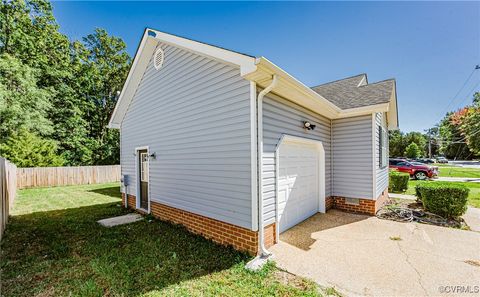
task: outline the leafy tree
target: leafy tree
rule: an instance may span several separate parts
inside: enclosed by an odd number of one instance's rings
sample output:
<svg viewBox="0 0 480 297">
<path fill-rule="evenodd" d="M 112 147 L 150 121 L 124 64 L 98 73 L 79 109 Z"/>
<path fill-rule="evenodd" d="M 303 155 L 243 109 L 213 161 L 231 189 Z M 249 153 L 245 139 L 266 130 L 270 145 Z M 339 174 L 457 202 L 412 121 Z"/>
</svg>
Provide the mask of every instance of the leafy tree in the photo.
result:
<svg viewBox="0 0 480 297">
<path fill-rule="evenodd" d="M 5 143 L 0 144 L 0 154 L 20 167 L 31 167 L 58 166 L 62 166 L 64 162 L 62 156 L 58 155 L 56 142 L 48 139 L 44 139 L 24 129 L 17 134 L 10 136 Z"/>
<path fill-rule="evenodd" d="M 397 157 L 404 156 L 407 146 L 412 143 L 415 143 L 418 147 L 420 149 L 421 155 L 428 155 L 428 145 L 427 136 L 419 132 L 414 132 L 404 133 L 398 130 L 389 132 L 389 148 L 391 157 Z"/>
<path fill-rule="evenodd" d="M 59 26 L 54 18 L 50 2 L 43 0 L 12 0 L 0 2 L 0 52 L 14 57 L 23 64 L 34 70 L 36 89 L 50 93 L 48 103 L 51 107 L 48 112 L 49 126 L 45 125 L 37 126 L 35 133 L 42 135 L 50 134 L 50 137 L 59 143 L 59 151 L 68 158 L 67 165 L 78 165 L 89 162 L 91 158 L 87 147 L 88 139 L 85 116 L 83 112 L 82 100 L 74 89 L 76 79 L 72 65 L 73 56 L 69 39 L 58 31 Z M 29 110 L 23 110 L 24 117 L 29 117 Z"/>
<path fill-rule="evenodd" d="M 418 145 L 414 142 L 411 142 L 407 147 L 405 151 L 405 156 L 408 158 L 417 158 L 421 156 L 421 151 Z"/>
<path fill-rule="evenodd" d="M 389 151 L 390 157 L 402 157 L 405 150 L 403 133 L 399 130 L 393 130 L 389 131 Z"/>
<path fill-rule="evenodd" d="M 467 144 L 471 152 L 476 155 L 480 155 L 480 92 L 475 92 L 473 99 L 473 104 L 469 107 L 462 124 L 462 128 L 464 132 Z"/>
<path fill-rule="evenodd" d="M 47 0 L 0 0 L 0 55 L 11 58 L 16 64 L 14 69 L 25 67 L 26 71 L 13 74 L 24 78 L 21 81 L 28 92 L 20 94 L 9 84 L 4 83 L 11 78 L 5 77 L 0 86 L 0 113 L 1 119 L 0 136 L 4 139 L 23 128 L 41 137 L 54 140 L 58 145 L 58 152 L 64 156 L 68 165 L 119 164 L 119 131 L 106 129 L 106 125 L 116 102 L 116 93 L 121 89 L 130 64 L 130 58 L 125 50 L 126 46 L 120 38 L 109 36 L 105 30 L 98 29 L 80 41 L 72 42 L 63 34 L 59 32 L 59 27 L 53 15 L 51 3 Z M 18 96 L 23 96 L 20 101 L 11 95 Z M 32 96 L 39 100 L 31 100 Z"/>
<path fill-rule="evenodd" d="M 19 60 L 7 54 L 0 54 L 0 139 L 6 139 L 21 129 L 25 129 L 43 136 L 49 136 L 53 131 L 52 123 L 48 118 L 48 114 L 51 109 L 51 92 L 44 89 L 38 88 L 34 70 L 30 67 L 21 63 Z"/>
<path fill-rule="evenodd" d="M 130 66 L 130 58 L 126 51 L 126 45 L 120 38 L 108 35 L 106 31 L 102 29 L 96 29 L 94 33 L 84 38 L 83 43 L 75 43 L 76 54 L 81 63 L 78 68 L 79 94 L 86 102 L 86 112 L 89 118 L 88 132 L 89 136 L 92 140 L 92 162 L 95 164 L 110 164 L 119 162 L 119 134 L 117 130 L 108 129 L 107 125 L 116 103 L 118 93 L 122 87 Z"/>
</svg>

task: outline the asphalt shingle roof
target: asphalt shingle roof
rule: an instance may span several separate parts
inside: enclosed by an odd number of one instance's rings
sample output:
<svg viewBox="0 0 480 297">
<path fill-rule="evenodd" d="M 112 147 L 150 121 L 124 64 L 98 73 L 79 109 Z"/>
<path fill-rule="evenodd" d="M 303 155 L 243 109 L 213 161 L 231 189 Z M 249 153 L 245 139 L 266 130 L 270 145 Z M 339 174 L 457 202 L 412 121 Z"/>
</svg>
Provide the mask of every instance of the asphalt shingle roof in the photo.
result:
<svg viewBox="0 0 480 297">
<path fill-rule="evenodd" d="M 395 79 L 390 79 L 370 84 L 368 84 L 366 74 L 362 74 L 355 76 L 331 82 L 314 87 L 312 89 L 337 106 L 342 109 L 348 109 L 384 103 L 388 103 L 394 90 Z"/>
</svg>

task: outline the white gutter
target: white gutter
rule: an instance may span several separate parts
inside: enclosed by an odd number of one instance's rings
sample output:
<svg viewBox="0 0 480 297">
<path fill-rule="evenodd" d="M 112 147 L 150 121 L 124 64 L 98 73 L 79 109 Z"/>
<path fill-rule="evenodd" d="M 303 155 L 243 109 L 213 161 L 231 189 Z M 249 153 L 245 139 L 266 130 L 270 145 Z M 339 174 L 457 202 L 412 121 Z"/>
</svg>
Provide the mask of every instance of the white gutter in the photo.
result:
<svg viewBox="0 0 480 297">
<path fill-rule="evenodd" d="M 266 257 L 272 254 L 267 250 L 264 244 L 264 232 L 263 209 L 263 167 L 263 114 L 262 110 L 263 106 L 263 100 L 264 96 L 268 93 L 277 85 L 278 79 L 277 75 L 275 73 L 272 78 L 272 82 L 263 90 L 259 94 L 257 98 L 257 136 L 258 138 L 257 143 L 258 147 L 257 149 L 258 153 L 257 156 L 258 164 L 257 168 L 258 172 L 258 189 L 257 193 L 258 199 L 258 215 L 259 219 L 258 222 L 259 226 L 258 230 L 259 236 L 259 249 L 261 257 Z"/>
</svg>

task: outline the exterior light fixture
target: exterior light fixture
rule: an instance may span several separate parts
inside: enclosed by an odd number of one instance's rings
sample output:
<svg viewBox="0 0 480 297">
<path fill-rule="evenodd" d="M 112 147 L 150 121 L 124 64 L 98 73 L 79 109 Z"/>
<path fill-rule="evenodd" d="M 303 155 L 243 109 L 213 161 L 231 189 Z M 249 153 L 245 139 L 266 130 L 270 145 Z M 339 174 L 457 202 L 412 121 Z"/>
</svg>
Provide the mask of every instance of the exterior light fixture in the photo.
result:
<svg viewBox="0 0 480 297">
<path fill-rule="evenodd" d="M 156 154 L 154 151 L 153 153 L 148 156 L 150 157 L 154 160 L 156 160 Z"/>
<path fill-rule="evenodd" d="M 304 120 L 303 125 L 304 129 L 309 130 L 314 130 L 316 126 L 316 125 L 309 123 L 311 122 L 305 121 Z"/>
</svg>

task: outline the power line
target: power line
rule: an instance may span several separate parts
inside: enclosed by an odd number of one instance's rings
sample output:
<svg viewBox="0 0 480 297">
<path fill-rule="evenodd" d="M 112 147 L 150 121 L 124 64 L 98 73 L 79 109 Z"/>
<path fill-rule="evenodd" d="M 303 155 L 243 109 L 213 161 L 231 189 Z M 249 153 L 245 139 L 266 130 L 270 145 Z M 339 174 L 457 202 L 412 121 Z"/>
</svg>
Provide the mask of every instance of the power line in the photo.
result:
<svg viewBox="0 0 480 297">
<path fill-rule="evenodd" d="M 475 90 L 479 85 L 480 87 L 480 80 L 467 94 L 467 95 L 460 103 L 461 106 L 467 99 L 471 99 L 470 98 L 473 94 Z"/>
<path fill-rule="evenodd" d="M 444 111 L 449 109 L 451 104 L 455 101 L 458 96 L 468 83 L 473 75 L 475 71 L 480 69 L 480 65 L 476 65 L 465 81 L 462 86 L 455 95 L 450 101 L 446 108 L 443 109 L 439 119 L 437 121 L 441 120 L 443 117 L 443 115 Z"/>
</svg>

